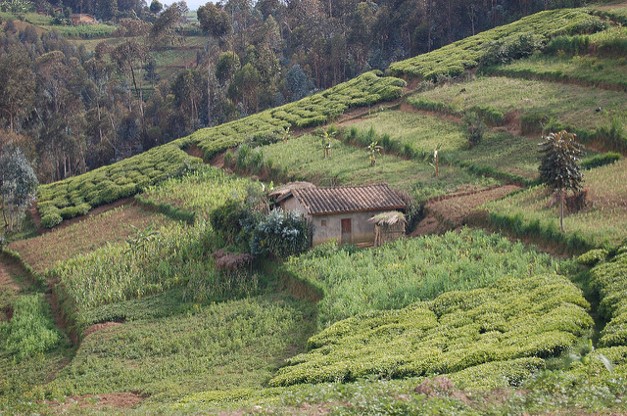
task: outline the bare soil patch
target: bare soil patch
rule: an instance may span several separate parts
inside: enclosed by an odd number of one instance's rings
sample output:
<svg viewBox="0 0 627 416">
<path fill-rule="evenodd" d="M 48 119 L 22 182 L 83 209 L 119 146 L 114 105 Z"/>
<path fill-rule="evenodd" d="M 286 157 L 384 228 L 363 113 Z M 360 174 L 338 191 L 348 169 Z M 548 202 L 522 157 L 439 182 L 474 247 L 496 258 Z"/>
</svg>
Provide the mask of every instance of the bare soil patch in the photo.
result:
<svg viewBox="0 0 627 416">
<path fill-rule="evenodd" d="M 118 322 L 103 322 L 105 323 L 101 323 L 92 325 L 86 329 L 83 333 L 83 338 L 88 336 L 94 333 L 108 328 L 115 327 L 122 325 L 122 323 Z"/>
<path fill-rule="evenodd" d="M 90 394 L 70 397 L 63 403 L 54 402 L 48 403 L 59 413 L 66 413 L 71 410 L 82 410 L 86 412 L 90 410 L 123 409 L 129 409 L 135 407 L 143 401 L 145 397 L 139 394 L 131 392 L 118 392 L 120 393 Z"/>
<path fill-rule="evenodd" d="M 113 211 L 109 209 L 99 210 L 75 223 L 53 229 L 52 231 L 36 237 L 11 243 L 9 248 L 18 252 L 26 264 L 30 265 L 36 273 L 42 273 L 53 266 L 57 261 L 68 259 L 79 254 L 90 252 L 106 244 L 124 241 L 138 229 L 144 228 L 150 225 L 162 225 L 169 221 L 166 217 L 160 214 L 142 209 L 138 204 L 126 202 Z"/>
<path fill-rule="evenodd" d="M 466 219 L 471 215 L 476 213 L 478 207 L 486 202 L 499 199 L 511 193 L 522 189 L 518 186 L 514 185 L 505 185 L 496 187 L 478 190 L 471 190 L 464 192 L 452 194 L 433 199 L 425 204 L 425 217 L 418 225 L 416 229 L 411 235 L 416 236 L 443 232 L 460 227 L 466 223 Z"/>
</svg>

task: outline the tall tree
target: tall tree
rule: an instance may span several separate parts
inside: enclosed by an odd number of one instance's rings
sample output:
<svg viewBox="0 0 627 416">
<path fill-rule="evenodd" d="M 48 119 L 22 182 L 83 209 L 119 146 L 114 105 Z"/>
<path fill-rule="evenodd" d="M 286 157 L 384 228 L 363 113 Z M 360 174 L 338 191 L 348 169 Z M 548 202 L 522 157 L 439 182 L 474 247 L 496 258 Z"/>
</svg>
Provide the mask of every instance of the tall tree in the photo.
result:
<svg viewBox="0 0 627 416">
<path fill-rule="evenodd" d="M 20 117 L 29 113 L 32 108 L 35 96 L 35 77 L 31 67 L 31 63 L 25 50 L 19 50 L 17 48 L 6 54 L 0 54 L 0 93 L 0 117 L 6 120 L 10 130 L 14 131 L 19 122 Z"/>
<path fill-rule="evenodd" d="M 583 151 L 582 145 L 577 142 L 575 134 L 563 130 L 556 133 L 550 133 L 544 137 L 544 141 L 539 145 L 542 156 L 541 164 L 539 168 L 541 180 L 547 184 L 553 191 L 559 193 L 560 207 L 560 228 L 563 233 L 564 230 L 563 222 L 564 210 L 564 202 L 566 191 L 571 191 L 576 192 L 580 191 L 582 187 L 583 177 L 578 161 Z"/>
<path fill-rule="evenodd" d="M 19 148 L 10 144 L 5 144 L 0 149 L 0 206 L 1 206 L 5 230 L 10 232 L 15 230 L 26 208 L 27 208 L 35 194 L 38 182 L 35 174 L 27 159 Z"/>
</svg>

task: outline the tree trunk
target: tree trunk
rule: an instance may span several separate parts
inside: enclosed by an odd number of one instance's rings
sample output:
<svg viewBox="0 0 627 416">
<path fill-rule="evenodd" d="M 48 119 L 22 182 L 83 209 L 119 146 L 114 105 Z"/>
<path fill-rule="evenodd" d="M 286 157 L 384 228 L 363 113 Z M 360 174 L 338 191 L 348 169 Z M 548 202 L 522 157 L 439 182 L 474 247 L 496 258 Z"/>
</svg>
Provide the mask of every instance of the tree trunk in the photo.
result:
<svg viewBox="0 0 627 416">
<path fill-rule="evenodd" d="M 563 234 L 564 230 L 563 221 L 564 211 L 564 190 L 562 189 L 560 189 L 560 229 Z"/>
</svg>

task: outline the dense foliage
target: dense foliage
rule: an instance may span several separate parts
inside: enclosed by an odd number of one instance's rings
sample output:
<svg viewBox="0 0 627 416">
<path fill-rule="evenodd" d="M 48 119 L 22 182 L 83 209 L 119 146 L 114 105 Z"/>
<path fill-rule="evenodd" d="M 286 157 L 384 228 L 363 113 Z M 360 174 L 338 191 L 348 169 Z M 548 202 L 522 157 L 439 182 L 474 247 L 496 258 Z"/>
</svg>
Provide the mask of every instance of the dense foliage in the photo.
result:
<svg viewBox="0 0 627 416">
<path fill-rule="evenodd" d="M 508 278 L 499 280 L 486 288 L 467 291 L 453 291 L 439 296 L 432 301 L 417 303 L 401 310 L 374 312 L 360 315 L 338 322 L 309 339 L 310 352 L 293 357 L 271 381 L 271 386 L 338 381 L 349 381 L 370 376 L 389 378 L 452 373 L 489 362 L 506 361 L 526 357 L 549 357 L 557 354 L 572 345 L 578 338 L 587 334 L 593 323 L 585 309 L 589 307 L 581 292 L 565 278 L 558 275 L 542 275 L 520 279 Z M 532 359 L 524 363 L 531 370 L 542 367 L 542 360 Z M 508 380 L 510 385 L 518 385 L 524 380 L 513 377 Z"/>
<path fill-rule="evenodd" d="M 521 244 L 512 244 L 502 237 L 466 229 L 459 233 L 448 233 L 443 236 L 430 236 L 419 239 L 401 240 L 376 249 L 353 252 L 349 249 L 330 245 L 317 246 L 309 253 L 290 259 L 286 266 L 291 273 L 322 289 L 324 296 L 320 303 L 319 326 L 325 327 L 339 320 L 370 310 L 382 310 L 403 307 L 418 300 L 432 299 L 444 292 L 455 290 L 465 290 L 488 286 L 501 277 L 511 275 L 523 276 L 556 271 L 558 266 L 549 256 L 536 253 L 527 249 Z"/>
</svg>

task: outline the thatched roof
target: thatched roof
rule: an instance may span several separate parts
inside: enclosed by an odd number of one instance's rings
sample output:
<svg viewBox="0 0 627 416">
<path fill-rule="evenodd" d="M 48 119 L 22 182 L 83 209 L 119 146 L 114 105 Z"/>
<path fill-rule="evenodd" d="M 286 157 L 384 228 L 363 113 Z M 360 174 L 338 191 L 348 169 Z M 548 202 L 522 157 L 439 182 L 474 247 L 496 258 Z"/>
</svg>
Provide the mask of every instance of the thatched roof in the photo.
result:
<svg viewBox="0 0 627 416">
<path fill-rule="evenodd" d="M 396 211 L 388 211 L 376 215 L 370 218 L 368 221 L 375 224 L 380 225 L 387 225 L 389 226 L 397 224 L 401 222 L 406 224 L 407 222 L 405 216 L 402 212 Z"/>
</svg>

